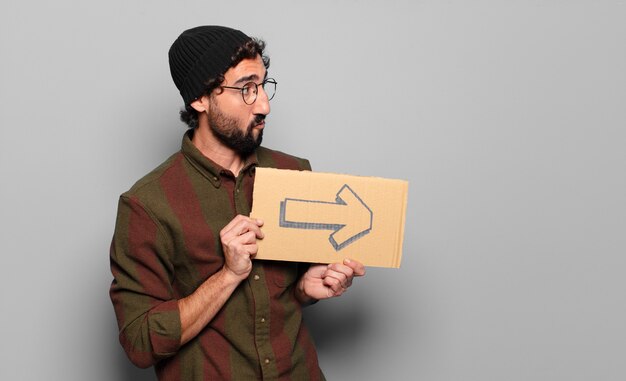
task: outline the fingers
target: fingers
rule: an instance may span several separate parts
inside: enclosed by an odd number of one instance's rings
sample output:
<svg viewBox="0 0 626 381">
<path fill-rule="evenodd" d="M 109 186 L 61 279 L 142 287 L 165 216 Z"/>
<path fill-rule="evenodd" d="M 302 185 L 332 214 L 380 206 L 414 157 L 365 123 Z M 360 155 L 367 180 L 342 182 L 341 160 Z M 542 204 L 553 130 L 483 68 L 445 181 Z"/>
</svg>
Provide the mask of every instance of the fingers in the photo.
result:
<svg viewBox="0 0 626 381">
<path fill-rule="evenodd" d="M 220 238 L 224 252 L 225 262 L 224 266 L 236 275 L 242 277 L 246 277 L 249 273 L 252 267 L 251 262 L 251 258 L 257 254 L 258 250 L 257 240 L 264 237 L 263 233 L 260 228 L 263 224 L 263 221 L 247 217 L 242 215 L 238 215 L 225 226 L 220 232 Z"/>
<path fill-rule="evenodd" d="M 346 259 L 341 263 L 333 263 L 328 266 L 329 269 L 339 273 L 343 274 L 348 277 L 351 278 L 355 276 L 364 276 L 366 271 L 364 265 L 359 262 L 355 260 L 350 259 Z"/>
<path fill-rule="evenodd" d="M 255 237 L 261 239 L 265 236 L 264 235 L 260 228 L 263 224 L 263 220 L 254 219 L 241 215 L 237 215 L 234 219 L 229 222 L 221 231 L 220 236 L 223 243 L 227 243 L 233 239 L 237 237 L 241 236 L 249 232 L 253 232 Z"/>
<path fill-rule="evenodd" d="M 335 296 L 339 296 L 346 292 L 349 286 L 347 284 L 345 280 L 343 281 L 333 276 L 328 275 L 323 278 L 323 285 L 327 288 L 329 293 L 328 297 Z"/>
<path fill-rule="evenodd" d="M 322 277 L 324 285 L 328 287 L 332 292 L 333 296 L 339 296 L 345 292 L 352 284 L 354 276 L 363 276 L 365 273 L 365 268 L 360 262 L 353 260 L 347 259 L 342 263 L 336 263 L 328 265 L 328 266 Z"/>
<path fill-rule="evenodd" d="M 332 278 L 336 280 L 341 287 L 346 288 L 350 286 L 352 282 L 353 272 L 351 268 L 340 264 L 330 264 L 324 274 L 324 278 Z"/>
<path fill-rule="evenodd" d="M 230 253 L 243 254 L 247 253 L 253 255 L 257 253 L 258 248 L 256 244 L 257 238 L 262 239 L 264 235 L 260 228 L 264 223 L 260 220 L 252 219 L 246 216 L 238 215 L 225 227 L 221 230 L 220 235 L 222 244 Z"/>
<path fill-rule="evenodd" d="M 345 258 L 343 262 L 346 266 L 350 267 L 353 271 L 354 276 L 364 276 L 366 272 L 365 267 L 363 264 L 357 261 L 350 259 Z"/>
</svg>

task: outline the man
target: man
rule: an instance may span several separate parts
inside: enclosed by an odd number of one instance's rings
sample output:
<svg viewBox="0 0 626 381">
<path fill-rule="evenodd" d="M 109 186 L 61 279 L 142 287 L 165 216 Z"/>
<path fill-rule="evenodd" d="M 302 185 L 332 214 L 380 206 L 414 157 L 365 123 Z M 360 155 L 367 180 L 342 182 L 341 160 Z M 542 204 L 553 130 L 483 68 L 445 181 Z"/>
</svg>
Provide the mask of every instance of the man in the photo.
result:
<svg viewBox="0 0 626 381">
<path fill-rule="evenodd" d="M 256 241 L 264 237 L 262 221 L 249 218 L 256 166 L 310 171 L 309 161 L 259 146 L 277 82 L 266 75 L 270 60 L 263 54 L 264 42 L 249 37 L 240 31 L 218 26 L 203 26 L 184 31 L 169 50 L 170 73 L 186 104 L 180 118 L 191 127 L 184 135 L 181 150 L 139 181 L 120 197 L 116 226 L 111 249 L 111 267 L 114 278 L 110 291 L 120 330 L 120 342 L 133 363 L 141 367 L 155 366 L 159 380 L 323 380 L 314 345 L 302 320 L 302 306 L 327 298 L 339 296 L 351 285 L 354 276 L 364 276 L 364 266 L 355 260 L 326 265 L 254 260 L 257 249 Z"/>
</svg>

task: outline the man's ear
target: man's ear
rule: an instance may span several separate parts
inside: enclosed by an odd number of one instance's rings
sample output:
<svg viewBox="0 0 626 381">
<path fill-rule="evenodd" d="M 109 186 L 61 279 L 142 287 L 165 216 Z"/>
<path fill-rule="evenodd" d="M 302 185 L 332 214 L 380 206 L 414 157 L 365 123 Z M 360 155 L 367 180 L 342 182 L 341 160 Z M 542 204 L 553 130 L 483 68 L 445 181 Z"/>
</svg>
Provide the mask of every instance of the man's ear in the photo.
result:
<svg viewBox="0 0 626 381">
<path fill-rule="evenodd" d="M 209 100 L 207 95 L 202 96 L 191 103 L 190 106 L 198 112 L 201 113 L 206 112 L 209 108 Z"/>
</svg>

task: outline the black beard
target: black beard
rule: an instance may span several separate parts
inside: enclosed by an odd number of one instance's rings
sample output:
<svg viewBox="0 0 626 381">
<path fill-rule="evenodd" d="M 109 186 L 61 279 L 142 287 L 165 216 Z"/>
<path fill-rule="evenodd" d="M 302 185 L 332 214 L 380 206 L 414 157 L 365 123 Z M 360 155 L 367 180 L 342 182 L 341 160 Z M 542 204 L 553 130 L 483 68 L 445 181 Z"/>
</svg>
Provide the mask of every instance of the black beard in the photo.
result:
<svg viewBox="0 0 626 381">
<path fill-rule="evenodd" d="M 256 140 L 252 134 L 254 127 L 265 119 L 265 115 L 256 115 L 255 119 L 249 124 L 245 132 L 242 132 L 238 127 L 238 122 L 236 119 L 226 116 L 214 107 L 208 113 L 208 121 L 210 129 L 219 141 L 236 152 L 243 157 L 247 156 L 256 150 L 262 142 L 263 130 L 260 130 Z"/>
</svg>

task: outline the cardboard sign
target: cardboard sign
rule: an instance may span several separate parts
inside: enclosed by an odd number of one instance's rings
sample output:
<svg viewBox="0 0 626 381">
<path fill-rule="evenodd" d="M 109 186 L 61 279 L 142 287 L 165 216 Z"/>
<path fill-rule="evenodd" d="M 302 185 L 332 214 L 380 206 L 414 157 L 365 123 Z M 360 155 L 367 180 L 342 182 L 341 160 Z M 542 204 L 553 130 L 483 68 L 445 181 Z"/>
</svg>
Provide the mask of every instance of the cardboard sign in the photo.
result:
<svg viewBox="0 0 626 381">
<path fill-rule="evenodd" d="M 252 217 L 262 219 L 265 238 L 258 241 L 259 248 L 256 258 L 261 259 L 322 263 L 342 262 L 344 258 L 352 258 L 368 266 L 399 268 L 401 263 L 408 187 L 407 181 L 378 178 L 265 168 L 257 168 L 254 187 Z"/>
</svg>

